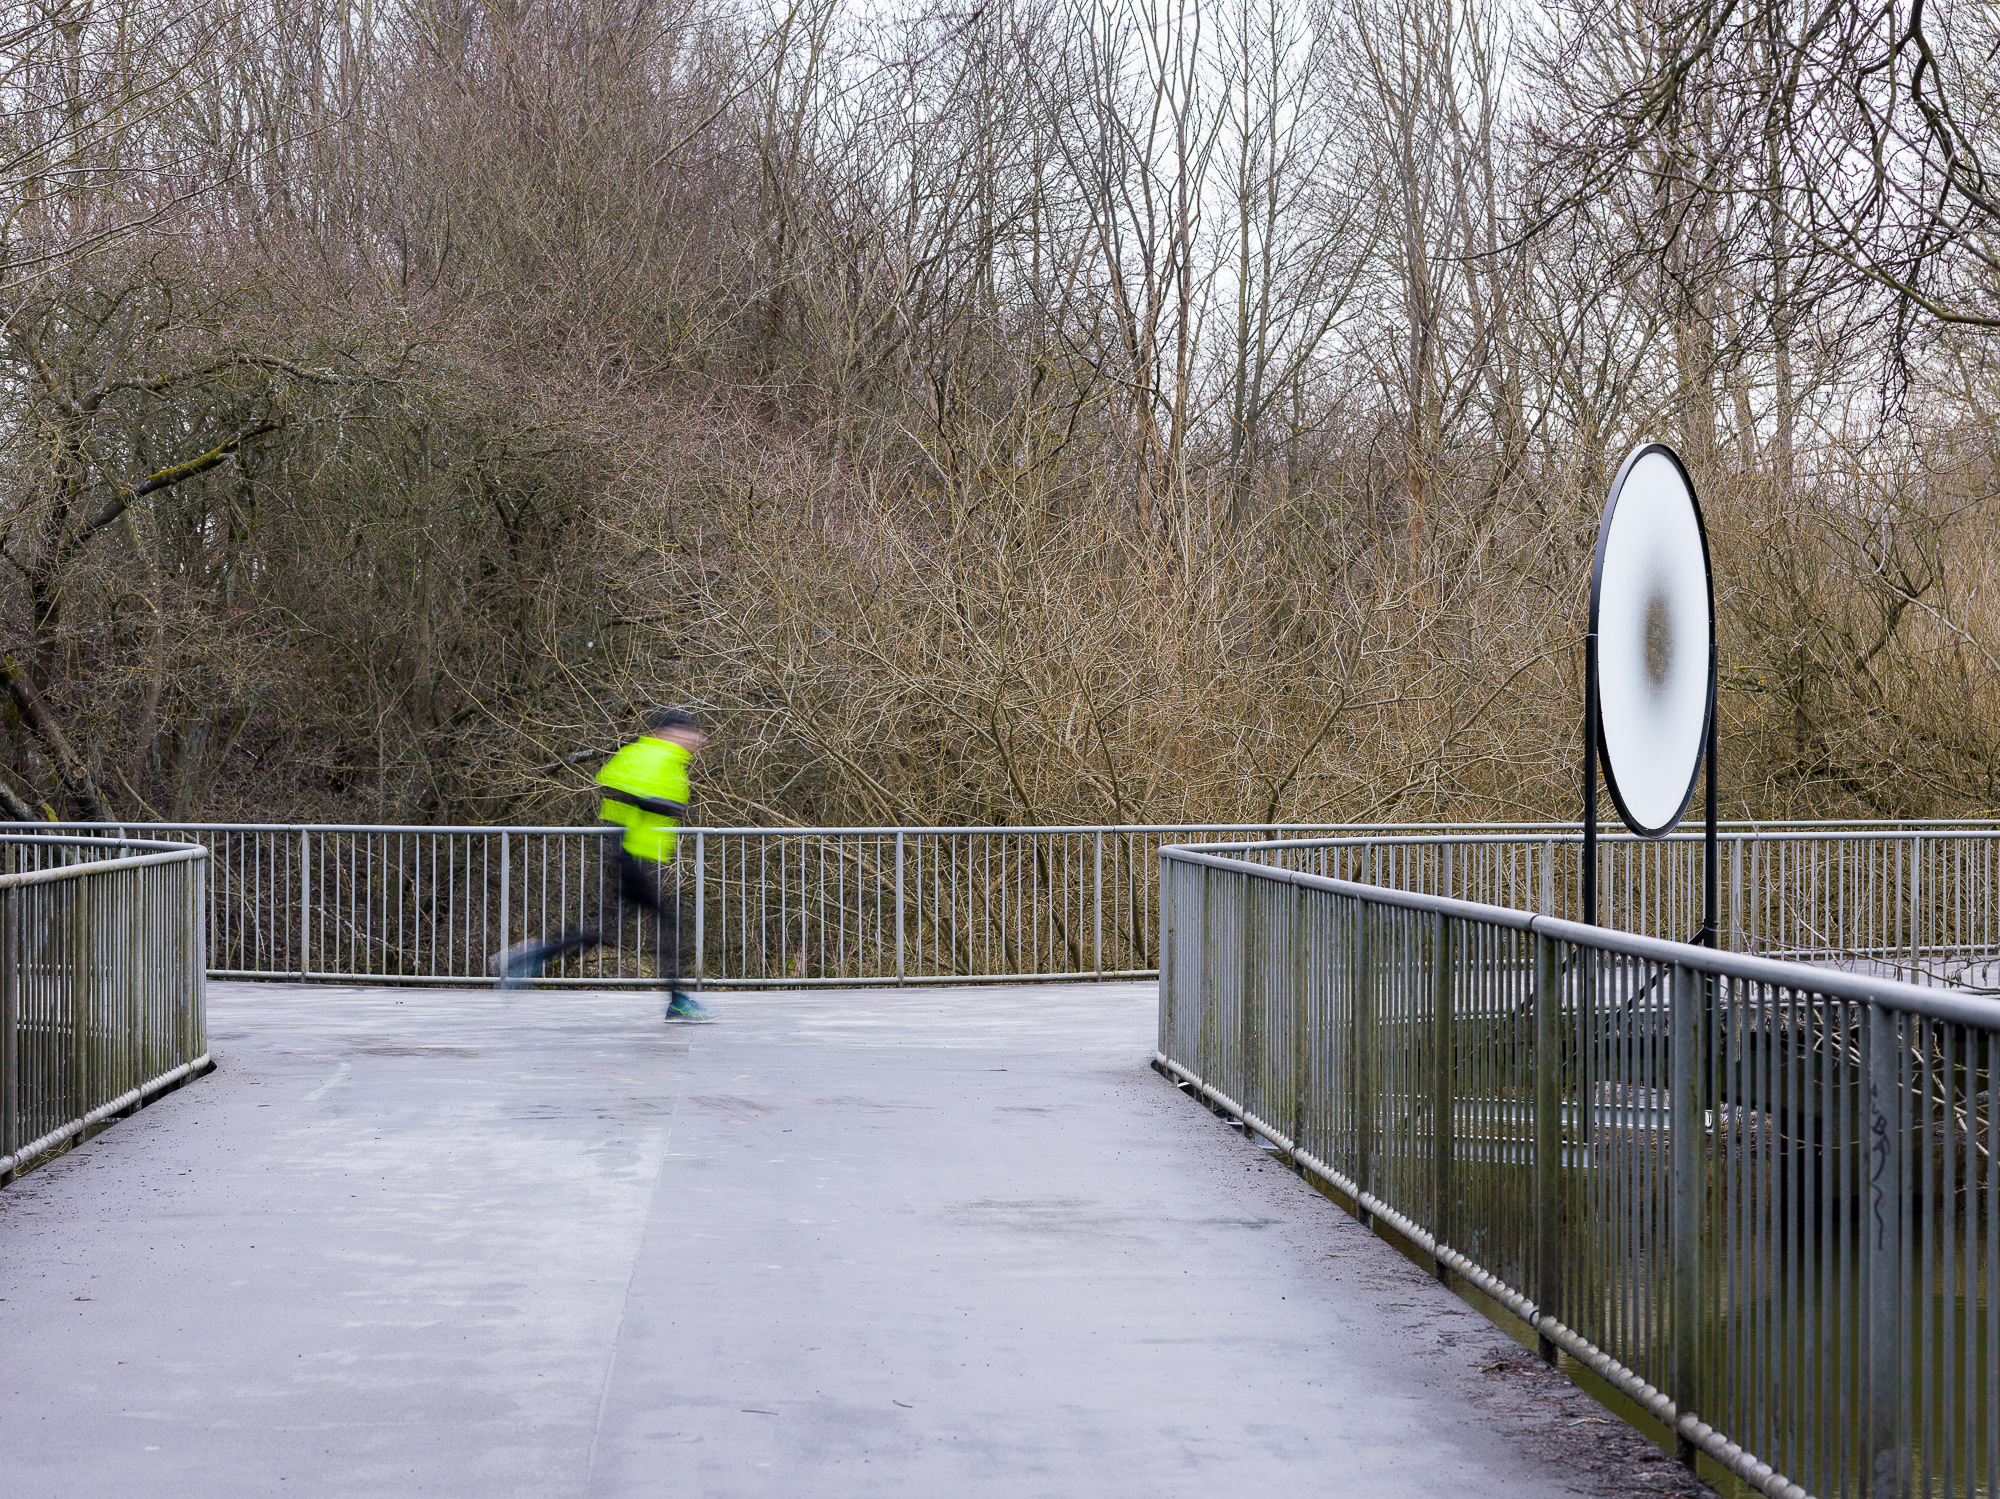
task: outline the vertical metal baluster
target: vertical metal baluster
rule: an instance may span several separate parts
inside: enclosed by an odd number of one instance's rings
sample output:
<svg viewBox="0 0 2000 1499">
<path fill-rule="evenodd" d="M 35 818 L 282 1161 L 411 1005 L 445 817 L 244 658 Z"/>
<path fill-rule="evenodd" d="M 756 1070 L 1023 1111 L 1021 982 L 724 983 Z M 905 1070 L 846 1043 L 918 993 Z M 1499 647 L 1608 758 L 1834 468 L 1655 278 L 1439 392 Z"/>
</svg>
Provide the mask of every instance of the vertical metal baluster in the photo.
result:
<svg viewBox="0 0 2000 1499">
<path fill-rule="evenodd" d="M 1374 944 L 1370 908 L 1366 903 L 1355 899 L 1348 904 L 1356 960 L 1350 987 L 1350 1067 L 1354 1080 L 1353 1097 L 1354 1179 L 1362 1193 L 1373 1191 L 1374 1129 L 1374 1017 L 1376 1002 Z M 1357 1200 L 1356 1206 L 1363 1224 L 1373 1223 L 1370 1212 Z"/>
<path fill-rule="evenodd" d="M 1986 1086 L 1983 1119 L 1986 1136 L 1984 1184 L 1985 1213 L 1980 1247 L 1984 1278 L 1983 1318 L 1986 1336 L 1982 1386 L 1967 1393 L 1968 1423 L 1983 1436 L 1985 1489 L 1988 1499 L 2000 1494 L 2000 1036 L 1990 1029 L 1982 1033 Z M 1968 1305 L 1978 1288 L 1977 1282 L 1968 1286 Z"/>
<path fill-rule="evenodd" d="M 499 948 L 504 951 L 512 944 L 511 927 L 511 830 L 502 830 L 500 837 L 500 901 Z"/>
<path fill-rule="evenodd" d="M 768 874 L 768 835 L 760 831 L 756 840 L 759 868 L 759 878 L 755 896 L 755 922 L 759 977 L 769 977 L 768 910 L 769 885 Z M 746 886 L 746 915 L 751 907 L 747 903 L 749 894 Z M 898 897 L 901 892 L 899 870 Z"/>
<path fill-rule="evenodd" d="M 1892 916 L 1888 932 L 1889 942 L 1887 952 L 1893 965 L 1893 970 L 1899 978 L 1908 978 L 1908 973 L 1904 963 L 1904 954 L 1908 947 L 1906 905 L 1907 899 L 1906 840 L 1900 836 L 1893 840 L 1894 860 L 1893 883 L 1890 891 Z"/>
<path fill-rule="evenodd" d="M 1866 1499 L 1901 1499 L 1902 1491 L 1902 1224 L 1905 1214 L 1902 1183 L 1904 1143 L 1900 1120 L 1900 1041 L 1896 1016 L 1879 1002 L 1865 1006 L 1866 1148 L 1866 1194 L 1862 1206 L 1865 1318 L 1863 1329 L 1866 1369 L 1863 1451 Z"/>
<path fill-rule="evenodd" d="M 1732 835 L 1730 845 L 1729 938 L 1725 946 L 1727 950 L 1744 951 L 1746 946 L 1743 931 L 1743 861 L 1744 843 L 1741 835 Z"/>
<path fill-rule="evenodd" d="M 1942 1374 L 1924 1387 L 1937 1425 L 1944 1493 L 1952 1493 L 1960 1466 L 1958 1399 L 1969 1389 L 1964 1358 L 1970 1332 L 1969 1315 L 1960 1311 L 1970 1300 L 1960 1296 L 1958 1280 L 1958 1140 L 1959 1028 L 1954 1022 L 1936 1022 L 1939 1050 L 1939 1101 L 1943 1137 L 1938 1198 L 1926 1200 L 1924 1217 L 1937 1252 L 1935 1276 L 1940 1298 L 1938 1316 L 1943 1325 Z"/>
<path fill-rule="evenodd" d="M 188 929 L 191 935 L 191 953 L 186 981 L 191 998 L 189 1008 L 191 1018 L 185 1055 L 190 1061 L 206 1049 L 205 1008 L 207 974 L 211 958 L 208 946 L 208 928 L 203 919 L 203 910 L 210 905 L 205 887 L 213 860 L 206 854 L 191 862 L 186 894 L 191 907 L 187 914 Z"/>
<path fill-rule="evenodd" d="M 1135 882 L 1138 887 L 1138 900 L 1140 904 L 1140 918 L 1134 929 L 1134 939 L 1139 942 L 1142 955 L 1141 967 L 1152 967 L 1152 963 L 1145 963 L 1146 939 L 1143 934 L 1152 932 L 1152 881 L 1148 879 L 1139 879 Z"/>
<path fill-rule="evenodd" d="M 1308 1004 L 1309 971 L 1307 913 L 1307 895 L 1304 888 L 1294 881 L 1288 888 L 1287 950 L 1286 982 L 1289 1008 L 1288 1067 L 1289 1092 L 1283 1117 L 1292 1145 L 1290 1164 L 1297 1170 L 1297 1156 L 1307 1136 L 1310 1092 L 1309 1071 L 1310 1042 Z"/>
<path fill-rule="evenodd" d="M 21 911 L 24 889 L 19 885 L 0 888 L 0 1157 L 11 1159 L 30 1135 L 21 1130 L 22 1093 L 21 1078 L 21 983 L 27 958 L 22 944 Z M 19 1162 L 0 1172 L 0 1186 L 12 1181 Z"/>
<path fill-rule="evenodd" d="M 1432 1150 L 1433 1166 L 1432 1231 L 1437 1251 L 1433 1259 L 1434 1274 L 1443 1284 L 1451 1285 L 1451 1274 L 1442 1253 L 1454 1240 L 1454 1046 L 1453 1012 L 1456 974 L 1454 967 L 1451 918 L 1441 913 L 1433 918 L 1431 981 L 1432 1025 Z"/>
<path fill-rule="evenodd" d="M 88 995 L 83 976 L 86 968 L 86 946 L 89 938 L 90 890 L 79 881 L 62 881 L 67 911 L 65 957 L 71 1065 L 67 1113 L 80 1129 L 89 1106 L 90 1071 L 88 1057 Z"/>
<path fill-rule="evenodd" d="M 1793 1002 L 1803 1004 L 1802 1026 L 1795 1034 L 1804 1080 L 1801 1095 L 1800 1135 L 1792 1149 L 1809 1192 L 1806 1220 L 1814 1249 L 1813 1273 L 1807 1301 L 1811 1340 L 1801 1352 L 1809 1363 L 1807 1425 L 1808 1438 L 1797 1476 L 1808 1489 L 1824 1491 L 1832 1471 L 1829 1430 L 1838 1417 L 1837 1363 L 1831 1356 L 1831 1344 L 1843 1322 L 1830 1302 L 1837 1248 L 1830 1217 L 1835 1195 L 1830 1189 L 1830 1158 L 1838 1146 L 1832 1129 L 1831 1086 L 1834 1080 L 1832 1010 L 1822 997 L 1795 996 Z"/>
<path fill-rule="evenodd" d="M 414 929 L 415 919 L 411 908 L 414 871 L 420 871 L 420 864 L 413 866 L 408 835 L 399 832 L 394 835 L 394 867 L 387 893 L 393 900 L 395 941 L 394 946 L 394 965 L 387 971 L 400 975 L 408 972 L 408 956 L 410 936 Z M 387 936 L 388 921 L 385 914 L 385 940 Z M 546 921 L 546 908 L 544 904 L 544 925 Z"/>
<path fill-rule="evenodd" d="M 1554 939 L 1536 932 L 1533 1007 L 1533 1136 L 1535 1302 L 1543 1318 L 1559 1318 L 1563 1316 L 1562 1282 L 1562 1172 L 1560 994 L 1559 954 Z M 1541 1357 L 1553 1366 L 1557 1361 L 1557 1347 L 1538 1326 L 1537 1341 Z M 1545 882 L 1544 897 L 1553 894 Z M 1545 877 L 1553 873 L 1545 861 Z"/>
<path fill-rule="evenodd" d="M 726 960 L 726 941 L 714 944 L 717 950 L 711 953 L 711 936 L 708 909 L 712 895 L 719 903 L 726 899 L 726 880 L 718 877 L 720 871 L 715 868 L 721 857 L 719 850 L 726 847 L 726 836 L 718 832 L 712 836 L 705 830 L 694 833 L 693 919 L 694 923 L 693 961 L 697 988 L 705 988 L 710 977 L 719 975 Z"/>
<path fill-rule="evenodd" d="M 1103 976 L 1103 856 L 1104 833 L 1102 827 L 1094 830 L 1093 915 L 1094 927 L 1093 967 L 1096 977 L 1101 980 Z"/>
<path fill-rule="evenodd" d="M 309 831 L 302 827 L 298 830 L 299 868 L 298 890 L 299 894 L 299 914 L 297 927 L 299 937 L 298 976 L 302 982 L 307 978 L 309 970 L 309 946 L 310 892 L 311 888 Z"/>
<path fill-rule="evenodd" d="M 1910 839 L 1910 845 L 1908 942 L 1909 946 L 1909 979 L 1914 982 L 1924 982 L 1923 947 L 1923 900 L 1926 890 L 1922 877 L 1922 870 L 1925 841 L 1921 835 L 1913 834 Z"/>
<path fill-rule="evenodd" d="M 1669 1138 L 1671 1195 L 1668 1216 L 1671 1299 L 1668 1321 L 1672 1341 L 1671 1388 L 1678 1422 L 1685 1423 L 1696 1411 L 1700 1365 L 1700 1258 L 1704 1144 L 1703 1103 L 1700 1086 L 1700 1036 L 1704 995 L 1703 974 L 1676 963 L 1671 969 L 1671 1012 Z M 1679 1426 L 1674 1433 L 1677 1458 L 1692 1465 L 1695 1449 Z"/>
<path fill-rule="evenodd" d="M 873 874 L 872 884 L 874 903 L 874 927 L 871 945 L 872 960 L 870 964 L 871 973 L 881 976 L 884 965 L 882 957 L 884 922 L 882 907 L 883 903 L 882 838 L 878 832 L 871 838 L 872 856 L 868 864 Z M 857 866 L 857 888 L 862 874 Z"/>
<path fill-rule="evenodd" d="M 363 893 L 364 931 L 364 949 L 367 954 L 367 965 L 361 970 L 365 973 L 380 973 L 387 967 L 378 955 L 375 920 L 379 903 L 378 893 L 387 883 L 381 871 L 387 858 L 385 840 L 380 833 L 368 834 L 363 846 L 367 849 L 367 883 Z"/>
</svg>

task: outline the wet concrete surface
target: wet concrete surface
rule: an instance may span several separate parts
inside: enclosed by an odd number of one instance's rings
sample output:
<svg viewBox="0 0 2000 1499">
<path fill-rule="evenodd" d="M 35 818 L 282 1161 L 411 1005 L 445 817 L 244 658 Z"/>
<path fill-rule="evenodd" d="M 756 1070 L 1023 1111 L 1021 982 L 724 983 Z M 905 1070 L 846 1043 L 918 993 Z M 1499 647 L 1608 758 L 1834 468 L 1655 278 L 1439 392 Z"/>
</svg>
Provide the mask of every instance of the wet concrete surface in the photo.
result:
<svg viewBox="0 0 2000 1499">
<path fill-rule="evenodd" d="M 1154 1001 L 1151 985 L 720 995 L 716 1026 L 664 1026 L 650 994 L 399 990 L 215 984 L 210 1035 L 220 1069 L 0 1193 L 0 1495 L 28 1499 L 139 1489 L 151 1495 L 1525 1495 L 1701 1492 L 1683 1472 L 1392 1249 L 1149 1070 Z"/>
</svg>

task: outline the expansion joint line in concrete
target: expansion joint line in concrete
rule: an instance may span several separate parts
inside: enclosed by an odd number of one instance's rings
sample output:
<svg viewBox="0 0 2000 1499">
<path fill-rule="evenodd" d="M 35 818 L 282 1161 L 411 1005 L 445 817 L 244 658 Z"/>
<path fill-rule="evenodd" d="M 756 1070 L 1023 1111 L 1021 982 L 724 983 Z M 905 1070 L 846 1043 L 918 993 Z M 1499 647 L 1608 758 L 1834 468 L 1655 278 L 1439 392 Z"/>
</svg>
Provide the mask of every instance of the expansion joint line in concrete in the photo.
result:
<svg viewBox="0 0 2000 1499">
<path fill-rule="evenodd" d="M 1301 1149 L 1285 1134 L 1177 1062 L 1156 1051 L 1150 1062 L 1154 1070 L 1240 1125 L 1246 1135 L 1262 1136 L 1295 1171 L 1315 1178 L 1355 1204 L 1356 1216 L 1366 1222 L 1384 1224 L 1441 1268 L 1448 1268 L 1529 1326 L 1545 1343 L 1562 1351 L 1642 1407 L 1692 1449 L 1698 1449 L 1742 1481 L 1774 1499 L 1815 1499 L 1811 1493 L 1690 1413 L 1681 1414 L 1671 1398 L 1553 1316 L 1543 1314 L 1533 1301 L 1456 1249 L 1443 1244 L 1413 1220 L 1325 1162 Z"/>
<path fill-rule="evenodd" d="M 607 1355 L 586 1458 L 583 1493 L 587 1499 L 593 1488 L 599 1446 L 631 1300 L 645 1251 L 645 1241 L 652 1224 L 652 1206 L 657 1203 L 671 1154 L 674 1130 L 684 1089 L 683 1075 L 683 1090 L 675 1093 L 652 1191 L 647 1198 L 649 1206 L 646 1221 L 641 1226 L 638 1241 L 634 1248 L 625 1290 L 620 1300 L 618 1317 Z"/>
</svg>

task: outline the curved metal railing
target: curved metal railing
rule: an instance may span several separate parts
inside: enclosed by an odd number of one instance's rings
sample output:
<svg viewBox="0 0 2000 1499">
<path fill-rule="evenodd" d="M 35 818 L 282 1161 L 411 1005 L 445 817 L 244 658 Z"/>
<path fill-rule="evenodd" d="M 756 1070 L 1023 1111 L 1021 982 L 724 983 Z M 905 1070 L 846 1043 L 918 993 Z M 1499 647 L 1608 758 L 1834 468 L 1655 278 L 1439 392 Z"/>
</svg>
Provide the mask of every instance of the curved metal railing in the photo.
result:
<svg viewBox="0 0 2000 1499">
<path fill-rule="evenodd" d="M 662 938 L 676 943 L 687 972 L 709 987 L 786 987 L 1152 977 L 1157 970 L 1158 854 L 1163 847 L 1287 837 L 1285 859 L 1336 876 L 1560 916 L 1576 916 L 1581 834 L 1575 827 L 1270 827 L 1104 825 L 1039 827 L 687 828 L 659 879 L 677 930 L 627 923 L 608 947 L 569 959 L 548 981 L 593 986 L 651 984 Z M 131 825 L 125 835 L 196 841 L 211 851 L 208 941 L 214 977 L 484 985 L 491 952 L 593 921 L 618 881 L 604 866 L 605 828 L 186 824 Z M 1919 982 L 1990 983 L 1978 969 L 2000 948 L 2000 824 L 1985 822 L 1723 825 L 1722 945 L 1734 950 L 1881 967 Z M 1608 834 L 1600 849 L 1605 924 L 1660 937 L 1687 938 L 1701 919 L 1699 839 L 1646 842 Z"/>
<path fill-rule="evenodd" d="M 0 835 L 0 1185 L 54 1150 L 210 1068 L 205 1026 L 207 850 L 187 843 L 45 835 Z"/>
<path fill-rule="evenodd" d="M 1719 946 L 1725 950 L 1834 966 L 1978 992 L 2000 992 L 2000 824 L 1948 821 L 1891 825 L 1729 826 L 1720 831 Z M 1364 838 L 1278 839 L 1228 844 L 1229 853 L 1280 867 L 1572 920 L 1581 919 L 1582 836 L 1575 828 L 1528 832 L 1475 832 Z M 1701 926 L 1703 841 L 1698 831 L 1656 840 L 1611 834 L 1599 844 L 1600 926 L 1665 940 L 1690 941 Z"/>
<path fill-rule="evenodd" d="M 1784 1499 L 1996 1494 L 2000 1479 L 2000 1002 L 1942 986 L 1700 947 L 1320 871 L 1348 855 L 1338 844 L 1163 849 L 1158 1067 L 1431 1259 L 1441 1278 L 1468 1281 L 1530 1324 L 1550 1360 L 1567 1353 L 1663 1423 L 1689 1460 L 1702 1453 L 1757 1489 Z M 1918 888 L 1916 911 L 1929 924 L 1958 911 Z M 1907 957 L 1908 925 L 1885 931 L 1894 958 Z"/>
</svg>

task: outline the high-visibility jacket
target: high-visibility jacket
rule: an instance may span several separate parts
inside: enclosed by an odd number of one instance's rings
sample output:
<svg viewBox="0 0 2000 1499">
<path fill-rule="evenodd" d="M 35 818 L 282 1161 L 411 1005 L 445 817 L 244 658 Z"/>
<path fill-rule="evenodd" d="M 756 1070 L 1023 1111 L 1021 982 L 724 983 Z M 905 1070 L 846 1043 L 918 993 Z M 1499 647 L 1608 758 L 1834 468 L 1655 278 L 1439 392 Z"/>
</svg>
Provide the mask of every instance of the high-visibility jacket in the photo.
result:
<svg viewBox="0 0 2000 1499">
<path fill-rule="evenodd" d="M 622 749 L 605 764 L 595 779 L 606 789 L 599 813 L 603 820 L 625 825 L 622 847 L 634 856 L 664 863 L 672 858 L 676 841 L 675 829 L 688 812 L 690 750 L 678 744 L 647 735 Z"/>
</svg>

